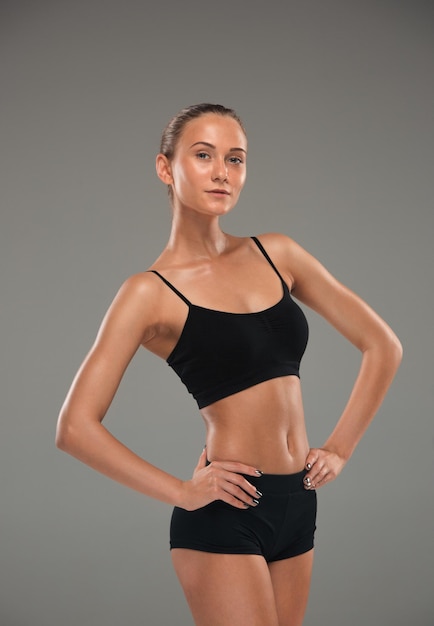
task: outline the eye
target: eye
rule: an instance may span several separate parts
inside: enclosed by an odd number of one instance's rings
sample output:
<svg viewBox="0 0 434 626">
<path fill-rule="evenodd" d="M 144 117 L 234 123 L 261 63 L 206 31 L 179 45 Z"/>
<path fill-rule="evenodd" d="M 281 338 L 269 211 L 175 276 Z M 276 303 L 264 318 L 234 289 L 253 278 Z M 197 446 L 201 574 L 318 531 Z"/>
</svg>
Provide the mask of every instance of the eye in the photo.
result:
<svg viewBox="0 0 434 626">
<path fill-rule="evenodd" d="M 201 160 L 204 160 L 210 157 L 209 156 L 206 152 L 201 152 L 203 151 L 196 153 L 197 158 Z"/>
<path fill-rule="evenodd" d="M 229 158 L 229 162 L 236 165 L 239 165 L 243 163 L 243 159 L 237 156 L 233 156 Z"/>
</svg>

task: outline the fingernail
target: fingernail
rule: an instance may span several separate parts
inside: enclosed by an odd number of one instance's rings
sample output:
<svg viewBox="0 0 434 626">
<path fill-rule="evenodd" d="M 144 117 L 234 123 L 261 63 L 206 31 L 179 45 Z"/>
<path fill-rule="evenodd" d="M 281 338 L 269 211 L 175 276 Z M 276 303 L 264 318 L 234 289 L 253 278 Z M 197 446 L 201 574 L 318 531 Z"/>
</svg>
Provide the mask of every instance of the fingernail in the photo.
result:
<svg viewBox="0 0 434 626">
<path fill-rule="evenodd" d="M 263 474 L 264 473 L 260 470 L 256 469 L 255 472 L 258 476 L 262 476 Z"/>
<path fill-rule="evenodd" d="M 310 470 L 312 466 L 311 463 L 307 463 L 306 466 L 307 469 Z"/>
<path fill-rule="evenodd" d="M 259 504 L 259 500 L 258 500 L 254 498 L 252 499 L 254 504 L 255 504 L 255 506 Z"/>
<path fill-rule="evenodd" d="M 311 484 L 311 480 L 310 477 L 306 477 L 305 476 L 304 481 L 306 485 L 310 485 Z"/>
<path fill-rule="evenodd" d="M 263 494 L 258 490 L 256 488 L 256 493 L 258 497 L 262 497 Z"/>
</svg>

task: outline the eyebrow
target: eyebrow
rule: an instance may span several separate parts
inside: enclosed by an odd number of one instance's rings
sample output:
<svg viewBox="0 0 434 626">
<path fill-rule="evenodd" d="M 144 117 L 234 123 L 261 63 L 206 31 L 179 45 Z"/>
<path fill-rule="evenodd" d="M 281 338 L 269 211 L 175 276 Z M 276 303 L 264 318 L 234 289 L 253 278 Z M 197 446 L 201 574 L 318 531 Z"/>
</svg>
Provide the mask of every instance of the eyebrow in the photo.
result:
<svg viewBox="0 0 434 626">
<path fill-rule="evenodd" d="M 208 142 L 203 141 L 199 141 L 197 142 L 196 142 L 190 146 L 191 148 L 198 145 L 204 145 L 212 149 L 216 149 L 216 146 Z M 241 151 L 247 154 L 247 152 L 244 148 L 238 147 L 232 147 L 234 148 L 230 148 L 229 152 L 237 151 Z"/>
</svg>

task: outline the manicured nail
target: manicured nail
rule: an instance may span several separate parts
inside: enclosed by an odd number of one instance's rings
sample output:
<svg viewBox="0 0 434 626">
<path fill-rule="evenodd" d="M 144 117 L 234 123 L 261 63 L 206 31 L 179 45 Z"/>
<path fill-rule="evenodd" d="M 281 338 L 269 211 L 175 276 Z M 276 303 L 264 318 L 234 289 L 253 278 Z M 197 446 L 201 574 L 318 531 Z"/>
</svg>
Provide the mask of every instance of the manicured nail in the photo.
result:
<svg viewBox="0 0 434 626">
<path fill-rule="evenodd" d="M 311 480 L 310 477 L 306 477 L 305 476 L 304 481 L 306 485 L 310 485 L 311 484 Z"/>
<path fill-rule="evenodd" d="M 263 494 L 258 490 L 256 488 L 256 494 L 258 497 L 262 497 Z"/>
<path fill-rule="evenodd" d="M 259 500 L 254 498 L 253 499 L 252 498 L 253 502 L 255 505 L 256 507 L 259 503 Z"/>
<path fill-rule="evenodd" d="M 260 470 L 256 469 L 255 472 L 258 476 L 262 476 L 263 474 L 264 473 Z"/>
<path fill-rule="evenodd" d="M 306 466 L 307 469 L 310 470 L 312 466 L 311 463 L 307 463 Z"/>
</svg>

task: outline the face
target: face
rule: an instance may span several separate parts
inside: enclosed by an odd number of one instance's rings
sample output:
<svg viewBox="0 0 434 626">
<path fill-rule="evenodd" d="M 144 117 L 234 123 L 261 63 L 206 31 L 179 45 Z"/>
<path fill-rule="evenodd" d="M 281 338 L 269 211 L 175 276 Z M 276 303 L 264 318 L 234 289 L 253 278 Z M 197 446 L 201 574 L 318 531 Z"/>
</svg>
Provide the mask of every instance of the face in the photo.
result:
<svg viewBox="0 0 434 626">
<path fill-rule="evenodd" d="M 247 141 L 244 133 L 237 121 L 230 117 L 216 114 L 206 114 L 188 122 L 178 140 L 174 156 L 170 161 L 162 155 L 157 156 L 157 171 L 164 183 L 172 185 L 173 195 L 173 204 L 175 208 L 183 207 L 208 215 L 223 215 L 230 211 L 236 203 L 245 181 Z"/>
</svg>

